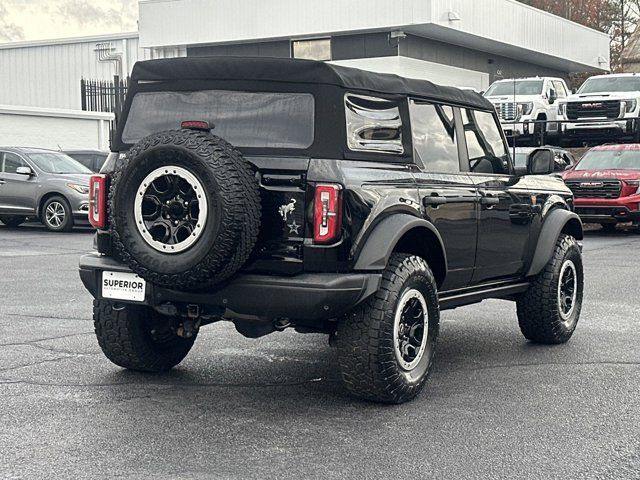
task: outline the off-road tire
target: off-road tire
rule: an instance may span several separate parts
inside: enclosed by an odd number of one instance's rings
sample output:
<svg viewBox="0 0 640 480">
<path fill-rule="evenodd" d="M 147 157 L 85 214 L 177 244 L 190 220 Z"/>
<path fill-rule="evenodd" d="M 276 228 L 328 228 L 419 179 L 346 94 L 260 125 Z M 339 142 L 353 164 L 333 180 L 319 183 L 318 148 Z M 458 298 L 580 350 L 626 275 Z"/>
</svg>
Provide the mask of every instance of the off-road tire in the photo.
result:
<svg viewBox="0 0 640 480">
<path fill-rule="evenodd" d="M 10 228 L 14 228 L 20 225 L 25 222 L 27 216 L 9 215 L 0 215 L 0 221 L 6 226 Z"/>
<path fill-rule="evenodd" d="M 131 149 L 124 160 L 117 165 L 110 187 L 108 205 L 110 230 L 117 257 L 141 277 L 154 284 L 173 288 L 186 289 L 203 287 L 219 283 L 236 273 L 249 257 L 255 245 L 260 228 L 261 212 L 259 188 L 253 168 L 231 144 L 209 132 L 189 130 L 172 130 L 151 135 L 142 140 Z M 133 199 L 143 177 L 155 168 L 170 164 L 185 168 L 198 178 L 206 190 L 208 198 L 207 224 L 200 237 L 188 250 L 174 254 L 160 253 L 149 246 L 136 228 L 133 210 Z"/>
<path fill-rule="evenodd" d="M 577 325 L 581 311 L 584 285 L 582 257 L 580 248 L 576 240 L 572 236 L 561 234 L 556 243 L 552 258 L 538 275 L 534 277 L 528 290 L 517 299 L 517 314 L 520 328 L 524 337 L 535 343 L 548 344 L 559 344 L 567 342 L 573 334 Z M 564 322 L 560 315 L 560 303 L 558 299 L 558 288 L 559 278 L 563 265 L 567 261 L 573 262 L 577 275 L 577 292 L 574 310 L 570 317 Z"/>
<path fill-rule="evenodd" d="M 74 226 L 73 212 L 69 203 L 65 197 L 56 195 L 49 198 L 44 203 L 40 214 L 41 218 L 41 221 L 48 230 L 55 232 L 68 232 L 72 230 Z M 60 205 L 64 211 L 64 221 L 58 226 L 52 224 L 46 219 L 47 210 L 54 202 Z"/>
<path fill-rule="evenodd" d="M 183 360 L 194 344 L 195 336 L 188 339 L 177 336 L 168 328 L 171 319 L 162 316 L 149 307 L 119 304 L 104 300 L 94 300 L 93 313 L 95 331 L 99 345 L 107 358 L 116 365 L 127 369 L 145 372 L 160 372 L 169 370 Z M 152 332 L 155 328 L 154 334 L 161 336 L 162 341 L 155 340 Z"/>
<path fill-rule="evenodd" d="M 341 379 L 347 390 L 355 396 L 375 402 L 398 404 L 411 400 L 423 389 L 431 370 L 439 328 L 439 308 L 436 281 L 425 260 L 417 256 L 405 254 L 393 254 L 383 274 L 382 282 L 378 291 L 339 322 L 335 342 Z M 394 327 L 396 308 L 404 293 L 412 288 L 418 290 L 423 296 L 426 303 L 428 314 L 428 339 L 423 357 L 412 372 L 419 372 L 414 379 L 402 368 L 396 357 L 394 342 Z"/>
</svg>

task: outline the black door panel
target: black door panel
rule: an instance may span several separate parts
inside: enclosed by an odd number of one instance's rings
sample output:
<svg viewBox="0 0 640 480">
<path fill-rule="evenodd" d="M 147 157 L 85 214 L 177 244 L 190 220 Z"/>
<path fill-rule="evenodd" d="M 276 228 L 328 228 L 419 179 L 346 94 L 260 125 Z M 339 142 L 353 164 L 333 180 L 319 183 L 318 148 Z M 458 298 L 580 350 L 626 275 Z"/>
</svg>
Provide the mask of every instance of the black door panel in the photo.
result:
<svg viewBox="0 0 640 480">
<path fill-rule="evenodd" d="M 531 220 L 535 210 L 532 204 L 532 196 L 527 191 L 518 188 L 518 181 L 515 177 L 505 176 L 491 176 L 471 175 L 477 187 L 480 198 L 479 222 L 478 227 L 478 247 L 476 259 L 476 270 L 472 280 L 474 284 L 483 283 L 489 281 L 515 277 L 521 273 L 528 255 Z"/>
</svg>

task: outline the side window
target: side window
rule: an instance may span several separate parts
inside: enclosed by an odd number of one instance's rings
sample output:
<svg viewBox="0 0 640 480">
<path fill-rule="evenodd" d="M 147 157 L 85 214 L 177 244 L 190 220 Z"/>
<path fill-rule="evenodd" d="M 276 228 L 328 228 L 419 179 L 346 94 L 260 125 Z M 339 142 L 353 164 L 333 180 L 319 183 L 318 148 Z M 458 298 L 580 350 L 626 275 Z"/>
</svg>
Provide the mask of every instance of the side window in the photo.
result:
<svg viewBox="0 0 640 480">
<path fill-rule="evenodd" d="M 17 155 L 12 153 L 6 152 L 4 155 L 4 164 L 3 173 L 17 173 L 17 168 L 25 165 L 21 158 Z"/>
<path fill-rule="evenodd" d="M 348 94 L 345 97 L 345 108 L 348 148 L 353 151 L 383 152 L 395 154 L 403 154 L 404 150 L 402 138 L 402 123 L 399 106 L 393 102 L 379 98 Z"/>
<path fill-rule="evenodd" d="M 567 92 L 565 87 L 563 83 L 559 81 L 554 81 L 553 84 L 558 98 L 566 98 L 567 96 Z"/>
<path fill-rule="evenodd" d="M 443 106 L 417 101 L 410 101 L 410 113 L 413 139 L 414 155 L 417 162 L 421 162 L 426 171 L 447 173 L 451 172 L 456 173 L 460 171 L 453 108 L 449 106 Z"/>
<path fill-rule="evenodd" d="M 463 109 L 462 114 L 471 172 L 475 173 L 498 174 L 508 174 L 510 171 L 508 153 L 499 127 L 492 113 L 472 110 L 470 109 Z"/>
</svg>

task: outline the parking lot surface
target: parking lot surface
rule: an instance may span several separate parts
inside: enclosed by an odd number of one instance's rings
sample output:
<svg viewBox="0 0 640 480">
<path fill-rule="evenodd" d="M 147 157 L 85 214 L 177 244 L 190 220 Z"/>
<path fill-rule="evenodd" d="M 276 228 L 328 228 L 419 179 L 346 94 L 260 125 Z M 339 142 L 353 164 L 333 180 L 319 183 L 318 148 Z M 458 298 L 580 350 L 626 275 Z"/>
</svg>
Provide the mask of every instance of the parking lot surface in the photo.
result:
<svg viewBox="0 0 640 480">
<path fill-rule="evenodd" d="M 108 362 L 96 344 L 91 319 L 91 299 L 76 274 L 79 255 L 91 249 L 91 231 L 52 235 L 34 224 L 15 229 L 0 228 L 0 478 L 423 478 L 640 479 L 640 284 L 640 232 L 622 231 L 608 235 L 593 230 L 584 241 L 586 278 L 584 310 L 575 335 L 568 344 L 554 347 L 531 345 L 519 334 L 514 304 L 496 300 L 444 313 L 435 367 L 425 392 L 413 402 L 400 406 L 382 406 L 351 399 L 336 379 L 336 362 L 326 337 L 285 332 L 254 340 L 244 339 L 226 322 L 203 328 L 195 346 L 185 361 L 170 373 L 155 375 L 127 372 Z"/>
</svg>

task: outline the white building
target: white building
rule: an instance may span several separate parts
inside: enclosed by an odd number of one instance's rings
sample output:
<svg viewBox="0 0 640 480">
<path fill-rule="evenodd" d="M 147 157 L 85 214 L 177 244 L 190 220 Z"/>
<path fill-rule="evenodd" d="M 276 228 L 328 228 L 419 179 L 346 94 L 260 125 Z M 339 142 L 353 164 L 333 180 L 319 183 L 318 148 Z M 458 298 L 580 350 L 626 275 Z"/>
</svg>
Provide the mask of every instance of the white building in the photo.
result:
<svg viewBox="0 0 640 480">
<path fill-rule="evenodd" d="M 314 58 L 362 68 L 428 79 L 438 83 L 485 90 L 494 79 L 538 75 L 566 77 L 571 72 L 601 72 L 609 70 L 609 36 L 511 0 L 347 0 L 139 0 L 139 33 L 120 34 L 39 42 L 19 42 L 0 44 L 0 105 L 37 107 L 78 110 L 82 108 L 80 79 L 113 80 L 114 75 L 126 76 L 136 60 L 178 56 L 226 55 Z"/>
</svg>

